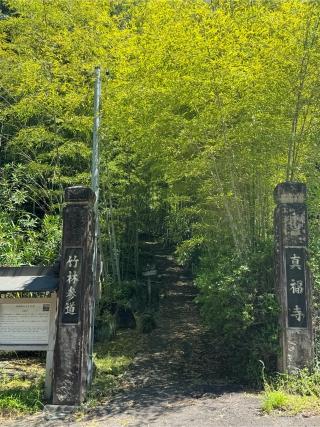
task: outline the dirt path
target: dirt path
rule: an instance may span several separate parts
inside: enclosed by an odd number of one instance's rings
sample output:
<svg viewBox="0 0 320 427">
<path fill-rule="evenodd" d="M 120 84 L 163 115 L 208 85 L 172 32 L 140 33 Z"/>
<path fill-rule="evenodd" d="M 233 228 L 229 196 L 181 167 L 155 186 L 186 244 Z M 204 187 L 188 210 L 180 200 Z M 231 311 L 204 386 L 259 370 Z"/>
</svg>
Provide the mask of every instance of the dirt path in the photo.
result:
<svg viewBox="0 0 320 427">
<path fill-rule="evenodd" d="M 198 309 L 194 301 L 196 290 L 189 275 L 176 265 L 169 253 L 162 251 L 155 258 L 156 267 L 161 274 L 162 284 L 166 286 L 166 297 L 162 299 L 159 316 L 159 327 L 145 337 L 142 348 L 124 379 L 124 387 L 114 398 L 94 409 L 81 420 L 76 422 L 67 419 L 57 420 L 50 414 L 43 414 L 13 423 L 17 427 L 32 426 L 36 427 L 49 426 L 87 426 L 127 427 L 154 426 L 186 427 L 227 426 L 320 426 L 320 417 L 279 417 L 263 415 L 260 410 L 260 398 L 258 394 L 249 393 L 219 378 L 219 356 L 215 350 L 213 341 L 201 325 Z"/>
<path fill-rule="evenodd" d="M 182 391 L 188 389 L 196 384 L 201 388 L 201 385 L 215 384 L 219 373 L 217 356 L 211 343 L 201 324 L 197 306 L 194 302 L 196 291 L 191 278 L 181 267 L 177 266 L 170 254 L 164 252 L 155 256 L 155 263 L 162 283 L 160 288 L 165 289 L 166 295 L 162 301 L 160 307 L 158 326 L 151 334 L 145 336 L 144 345 L 140 356 L 136 359 L 133 367 L 128 373 L 127 381 L 131 384 L 132 389 L 151 387 L 158 389 L 173 387 Z"/>
</svg>

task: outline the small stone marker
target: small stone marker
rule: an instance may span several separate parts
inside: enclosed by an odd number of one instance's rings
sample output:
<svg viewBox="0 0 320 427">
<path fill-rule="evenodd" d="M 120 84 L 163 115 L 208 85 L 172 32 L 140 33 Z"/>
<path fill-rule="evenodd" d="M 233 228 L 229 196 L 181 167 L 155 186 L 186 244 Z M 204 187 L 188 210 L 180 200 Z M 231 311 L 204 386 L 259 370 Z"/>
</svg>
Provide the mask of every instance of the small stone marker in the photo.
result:
<svg viewBox="0 0 320 427">
<path fill-rule="evenodd" d="M 301 183 L 285 182 L 275 188 L 274 195 L 277 206 L 275 210 L 276 254 L 276 284 L 281 306 L 280 323 L 280 333 L 281 355 L 278 362 L 280 371 L 292 373 L 302 368 L 311 366 L 313 361 L 313 344 L 311 298 L 311 286 L 310 273 L 306 262 L 308 241 L 306 199 L 306 185 Z"/>
<path fill-rule="evenodd" d="M 53 405 L 79 405 L 84 399 L 92 377 L 92 348 L 91 341 L 93 324 L 92 324 L 95 293 L 95 287 L 93 275 L 94 235 L 94 227 L 95 223 L 93 209 L 95 196 L 90 188 L 80 186 L 67 188 L 65 194 L 66 205 L 63 215 L 63 235 L 59 295 L 60 300 L 57 327 L 57 336 L 54 357 L 53 398 Z"/>
</svg>

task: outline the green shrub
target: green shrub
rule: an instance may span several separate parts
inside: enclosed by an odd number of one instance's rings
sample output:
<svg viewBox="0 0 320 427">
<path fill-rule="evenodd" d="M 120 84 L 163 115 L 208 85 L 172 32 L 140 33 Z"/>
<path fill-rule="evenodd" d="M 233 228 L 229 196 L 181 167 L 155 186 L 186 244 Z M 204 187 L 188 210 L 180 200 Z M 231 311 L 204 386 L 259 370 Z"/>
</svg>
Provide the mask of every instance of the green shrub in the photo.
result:
<svg viewBox="0 0 320 427">
<path fill-rule="evenodd" d="M 315 396 L 320 398 L 320 371 L 316 370 L 311 372 L 306 368 L 301 370 L 294 374 L 278 374 L 272 379 L 270 388 L 271 387 L 276 390 L 281 390 L 293 395 L 308 396 Z"/>
<path fill-rule="evenodd" d="M 310 227 L 310 256 L 309 263 L 312 274 L 313 298 L 313 308 L 312 312 L 313 316 L 314 335 L 315 355 L 315 366 L 320 370 L 320 267 L 319 263 L 320 255 L 320 236 L 318 235 L 319 231 L 318 225 L 311 222 Z"/>
<path fill-rule="evenodd" d="M 269 371 L 273 371 L 276 367 L 276 362 L 278 347 L 278 305 L 274 290 L 273 253 L 272 243 L 264 243 L 256 251 L 248 255 L 246 259 L 232 258 L 227 255 L 216 260 L 203 259 L 203 268 L 197 278 L 197 284 L 200 290 L 200 294 L 197 300 L 201 306 L 201 312 L 206 322 L 217 338 L 217 345 L 224 361 L 223 369 L 226 375 L 240 381 L 256 385 L 261 384 L 261 367 L 259 360 L 263 361 Z"/>
</svg>

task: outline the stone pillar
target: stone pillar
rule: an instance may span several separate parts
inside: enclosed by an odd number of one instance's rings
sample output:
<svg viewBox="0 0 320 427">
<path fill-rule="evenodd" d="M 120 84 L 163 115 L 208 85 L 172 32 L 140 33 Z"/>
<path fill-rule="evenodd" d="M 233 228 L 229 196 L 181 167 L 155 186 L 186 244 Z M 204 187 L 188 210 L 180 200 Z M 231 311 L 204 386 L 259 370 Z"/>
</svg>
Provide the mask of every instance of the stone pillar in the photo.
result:
<svg viewBox="0 0 320 427">
<path fill-rule="evenodd" d="M 91 335 L 92 310 L 94 309 L 94 299 L 95 295 L 93 273 L 94 239 L 94 218 L 93 207 L 95 196 L 90 188 L 81 186 L 67 188 L 65 192 L 65 200 L 66 204 L 63 214 L 63 234 L 59 289 L 59 306 L 57 324 L 57 335 L 54 356 L 53 395 L 53 405 L 78 405 L 84 400 L 89 383 L 92 376 L 90 371 L 92 367 L 91 360 L 92 356 Z"/>
<path fill-rule="evenodd" d="M 278 363 L 280 372 L 287 372 L 292 373 L 302 368 L 311 366 L 313 361 L 313 343 L 311 301 L 311 283 L 309 270 L 306 262 L 307 258 L 308 233 L 307 226 L 306 193 L 306 185 L 301 183 L 286 182 L 280 184 L 275 188 L 274 195 L 277 206 L 275 210 L 276 254 L 276 284 L 281 307 L 280 320 L 280 335 L 281 353 Z"/>
</svg>

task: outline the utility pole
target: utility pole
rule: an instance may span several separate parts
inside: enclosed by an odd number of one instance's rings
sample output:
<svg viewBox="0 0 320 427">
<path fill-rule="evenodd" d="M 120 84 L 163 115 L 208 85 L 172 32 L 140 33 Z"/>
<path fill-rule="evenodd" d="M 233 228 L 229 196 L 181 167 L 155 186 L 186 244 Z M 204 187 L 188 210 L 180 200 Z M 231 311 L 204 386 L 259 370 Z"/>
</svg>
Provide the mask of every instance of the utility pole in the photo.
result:
<svg viewBox="0 0 320 427">
<path fill-rule="evenodd" d="M 94 287 L 93 292 L 94 296 L 92 300 L 92 305 L 90 308 L 90 329 L 89 348 L 88 371 L 88 382 L 91 383 L 93 374 L 93 350 L 94 334 L 95 312 L 96 299 L 100 293 L 98 289 L 99 284 L 98 283 L 101 267 L 98 250 L 99 244 L 99 216 L 98 212 L 99 192 L 99 139 L 100 117 L 101 80 L 101 70 L 99 65 L 95 70 L 94 99 L 94 112 L 93 135 L 92 160 L 91 183 L 91 187 L 95 195 L 95 200 L 93 208 L 94 218 L 95 216 L 94 233 L 94 244 L 92 266 L 93 283 Z"/>
<path fill-rule="evenodd" d="M 91 187 L 95 194 L 96 198 L 94 207 L 94 211 L 96 216 L 96 222 L 97 222 L 99 191 L 99 139 L 100 117 L 100 109 L 101 87 L 101 70 L 99 66 L 95 68 L 95 75 L 94 98 L 94 114 L 93 137 L 92 160 L 92 176 Z"/>
<path fill-rule="evenodd" d="M 99 259 L 98 261 L 99 233 L 100 235 L 99 218 L 98 206 L 99 200 L 99 164 L 100 162 L 99 145 L 100 112 L 101 86 L 101 70 L 99 65 L 95 69 L 94 99 L 94 112 L 93 135 L 92 160 L 91 183 L 91 187 L 95 195 L 95 201 L 93 210 L 95 218 L 94 246 L 93 269 L 93 273 L 95 284 L 98 279 L 97 274 Z"/>
</svg>

